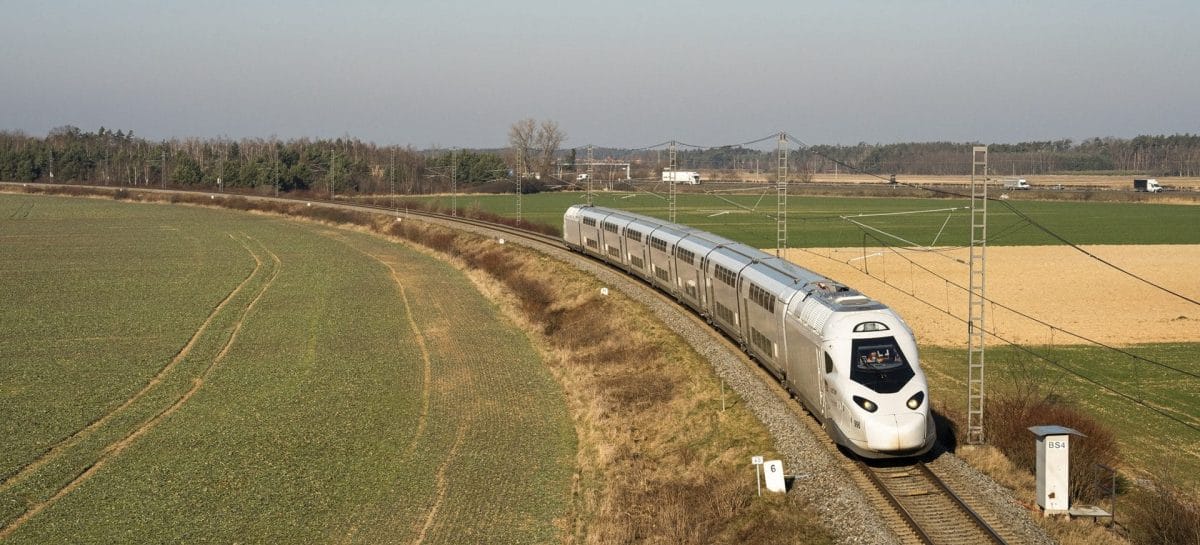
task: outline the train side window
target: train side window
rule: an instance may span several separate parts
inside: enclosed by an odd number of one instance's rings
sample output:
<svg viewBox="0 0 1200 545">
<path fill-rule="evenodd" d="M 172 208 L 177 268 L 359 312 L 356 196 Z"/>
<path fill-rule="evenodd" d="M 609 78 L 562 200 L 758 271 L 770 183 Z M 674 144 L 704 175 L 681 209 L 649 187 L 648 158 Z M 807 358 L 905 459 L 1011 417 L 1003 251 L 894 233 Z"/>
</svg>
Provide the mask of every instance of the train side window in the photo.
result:
<svg viewBox="0 0 1200 545">
<path fill-rule="evenodd" d="M 831 355 L 827 352 L 824 353 L 825 365 L 825 372 L 828 374 L 834 372 L 834 363 Z"/>
</svg>

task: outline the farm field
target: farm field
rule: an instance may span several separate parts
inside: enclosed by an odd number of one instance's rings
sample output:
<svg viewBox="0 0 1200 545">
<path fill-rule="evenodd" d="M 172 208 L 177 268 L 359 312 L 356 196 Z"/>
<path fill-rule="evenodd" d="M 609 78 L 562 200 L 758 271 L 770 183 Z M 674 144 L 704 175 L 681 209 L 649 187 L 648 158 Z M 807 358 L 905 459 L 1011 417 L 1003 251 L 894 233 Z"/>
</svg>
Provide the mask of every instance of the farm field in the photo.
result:
<svg viewBox="0 0 1200 545">
<path fill-rule="evenodd" d="M 576 439 L 562 393 L 522 331 L 506 320 L 457 271 L 433 258 L 370 235 L 240 212 L 86 199 L 0 194 L 0 377 L 0 538 L 12 543 L 91 542 L 451 542 L 485 537 L 508 542 L 551 542 L 569 503 Z"/>
<path fill-rule="evenodd" d="M 996 393 L 1037 383 L 1042 392 L 1066 399 L 1114 430 L 1130 473 L 1153 475 L 1194 488 L 1200 483 L 1200 378 L 1200 363 L 1194 356 L 1200 348 L 1200 310 L 1194 304 L 1132 279 L 1066 246 L 989 247 L 987 297 L 998 304 L 985 306 L 989 335 L 987 356 L 989 391 Z M 897 310 L 916 332 L 933 397 L 961 414 L 965 409 L 967 293 L 946 281 L 967 285 L 966 249 L 914 252 L 868 247 L 850 248 L 792 249 L 788 259 L 855 287 Z M 1200 245 L 1147 245 L 1143 246 L 1088 246 L 1083 249 L 1180 294 L 1195 298 L 1200 292 L 1200 277 L 1193 272 L 1200 259 Z M 1074 334 L 1183 371 L 1175 371 L 1103 348 Z M 1120 394 L 1142 401 L 1187 425 L 1140 405 Z M 1025 350 L 1044 356 L 1054 364 L 1034 356 Z M 1112 389 L 1100 388 L 1088 378 Z"/>
<path fill-rule="evenodd" d="M 831 247 L 896 245 L 959 246 L 968 244 L 969 202 L 957 199 L 907 199 L 812 197 L 794 195 L 789 199 L 788 242 L 790 247 Z M 1076 244 L 1200 244 L 1200 207 L 1164 204 L 1022 201 L 1011 204 L 1018 210 Z M 767 194 L 679 194 L 677 221 L 758 247 L 775 247 L 775 196 L 773 190 Z M 989 206 L 989 246 L 1057 245 L 1062 243 L 1041 231 L 998 202 Z M 561 226 L 562 213 L 568 206 L 585 202 L 585 194 L 575 192 L 527 194 L 522 201 L 522 216 L 526 221 Z M 601 192 L 595 194 L 594 204 L 664 218 L 669 217 L 666 199 L 649 193 Z M 515 216 L 515 195 L 458 195 L 460 209 L 474 208 L 510 217 Z M 449 195 L 403 198 L 449 209 L 452 201 Z M 389 205 L 387 197 L 375 198 L 380 204 Z M 849 216 L 861 226 L 841 217 Z"/>
</svg>

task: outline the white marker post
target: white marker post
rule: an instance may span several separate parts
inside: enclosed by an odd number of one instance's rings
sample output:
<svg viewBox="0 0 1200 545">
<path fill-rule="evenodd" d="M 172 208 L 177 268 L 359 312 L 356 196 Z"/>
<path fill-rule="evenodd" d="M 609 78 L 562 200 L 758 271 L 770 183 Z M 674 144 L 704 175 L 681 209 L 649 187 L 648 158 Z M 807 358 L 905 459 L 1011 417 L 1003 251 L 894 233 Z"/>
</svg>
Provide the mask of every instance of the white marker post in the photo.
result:
<svg viewBox="0 0 1200 545">
<path fill-rule="evenodd" d="M 765 462 L 763 471 L 766 483 L 766 487 L 769 492 L 782 493 L 786 493 L 786 486 L 782 464 L 781 460 L 773 460 Z"/>
<path fill-rule="evenodd" d="M 762 456 L 752 456 L 752 464 L 755 466 L 756 482 L 758 494 L 761 498 L 761 478 L 759 470 L 761 465 L 763 465 L 764 461 Z"/>
</svg>

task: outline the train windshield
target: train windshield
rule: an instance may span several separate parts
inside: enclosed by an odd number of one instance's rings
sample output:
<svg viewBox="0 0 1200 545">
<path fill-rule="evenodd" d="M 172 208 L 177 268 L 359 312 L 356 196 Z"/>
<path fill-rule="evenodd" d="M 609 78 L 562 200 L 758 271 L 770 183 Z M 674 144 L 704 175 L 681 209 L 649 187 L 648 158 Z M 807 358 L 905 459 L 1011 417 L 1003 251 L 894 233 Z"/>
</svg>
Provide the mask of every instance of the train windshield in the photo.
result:
<svg viewBox="0 0 1200 545">
<path fill-rule="evenodd" d="M 892 337 L 857 339 L 852 341 L 852 362 L 850 372 L 851 380 L 865 386 L 878 393 L 885 394 L 898 392 L 915 375 L 911 365 Z"/>
</svg>

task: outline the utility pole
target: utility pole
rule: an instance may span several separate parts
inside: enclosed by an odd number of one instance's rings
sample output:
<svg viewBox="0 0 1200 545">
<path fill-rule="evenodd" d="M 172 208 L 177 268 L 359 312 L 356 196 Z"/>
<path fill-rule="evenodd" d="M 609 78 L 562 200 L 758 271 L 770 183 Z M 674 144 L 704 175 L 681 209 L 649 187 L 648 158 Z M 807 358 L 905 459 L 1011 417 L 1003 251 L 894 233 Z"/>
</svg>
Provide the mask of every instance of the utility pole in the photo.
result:
<svg viewBox="0 0 1200 545">
<path fill-rule="evenodd" d="M 391 151 L 390 187 L 391 191 L 391 202 L 394 215 L 398 215 L 396 200 L 396 176 L 395 153 L 395 148 L 393 147 Z"/>
<path fill-rule="evenodd" d="M 676 141 L 672 140 L 669 145 L 669 170 L 670 174 L 668 183 L 669 187 L 669 196 L 668 200 L 669 206 L 669 221 L 674 224 L 676 220 L 677 205 L 676 200 L 676 184 L 677 158 Z"/>
<path fill-rule="evenodd" d="M 516 220 L 519 225 L 522 220 L 522 210 L 523 188 L 523 178 L 519 176 L 516 185 L 516 200 L 515 204 Z"/>
<path fill-rule="evenodd" d="M 166 160 L 166 151 L 164 150 L 161 155 L 161 163 L 160 184 L 160 188 L 165 188 L 166 168 L 167 165 Z"/>
<path fill-rule="evenodd" d="M 330 160 L 329 179 L 330 201 L 335 200 L 335 182 L 336 160 L 336 155 L 335 150 L 331 148 L 330 151 L 331 158 Z"/>
<path fill-rule="evenodd" d="M 988 148 L 984 146 L 975 146 L 972 151 L 971 204 L 971 225 L 969 269 L 968 336 L 968 444 L 982 444 L 985 438 L 983 425 L 984 399 L 985 306 L 987 201 L 987 162 Z"/>
<path fill-rule="evenodd" d="M 788 149 L 786 133 L 780 132 L 778 136 L 777 153 L 777 237 L 776 257 L 782 257 L 787 247 L 787 187 L 788 165 Z"/>
<path fill-rule="evenodd" d="M 590 207 L 593 203 L 592 180 L 593 176 L 593 166 L 594 162 L 593 155 L 593 146 L 589 144 L 587 151 L 587 203 Z"/>
<path fill-rule="evenodd" d="M 280 182 L 279 183 L 281 165 L 279 157 L 278 143 L 273 142 L 274 162 L 274 196 L 278 198 L 280 186 L 279 188 Z"/>
<path fill-rule="evenodd" d="M 452 196 L 452 216 L 458 217 L 457 216 L 457 148 L 452 148 L 450 157 L 451 159 L 451 174 Z"/>
</svg>

